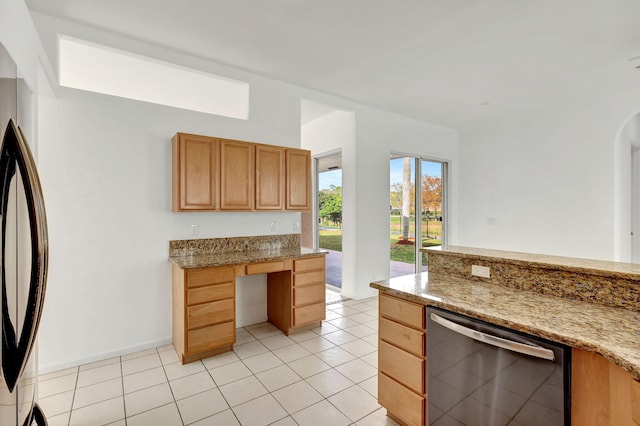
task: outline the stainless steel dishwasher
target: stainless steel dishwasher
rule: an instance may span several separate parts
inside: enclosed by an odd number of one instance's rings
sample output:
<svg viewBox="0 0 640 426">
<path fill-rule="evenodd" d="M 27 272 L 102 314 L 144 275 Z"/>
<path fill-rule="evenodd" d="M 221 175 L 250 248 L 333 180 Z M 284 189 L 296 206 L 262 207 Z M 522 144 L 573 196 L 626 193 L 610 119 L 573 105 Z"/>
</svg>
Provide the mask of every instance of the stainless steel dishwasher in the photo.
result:
<svg viewBox="0 0 640 426">
<path fill-rule="evenodd" d="M 436 308 L 427 307 L 428 398 L 428 420 L 430 425 L 466 425 L 470 426 L 505 425 L 570 425 L 570 384 L 571 348 L 567 346 Z"/>
</svg>

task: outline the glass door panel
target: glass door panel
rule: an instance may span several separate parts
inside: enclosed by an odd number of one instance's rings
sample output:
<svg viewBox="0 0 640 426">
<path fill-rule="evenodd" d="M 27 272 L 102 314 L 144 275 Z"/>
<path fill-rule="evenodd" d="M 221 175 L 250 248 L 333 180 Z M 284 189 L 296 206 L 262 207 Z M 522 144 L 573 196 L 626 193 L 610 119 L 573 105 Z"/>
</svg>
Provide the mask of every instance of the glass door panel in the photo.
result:
<svg viewBox="0 0 640 426">
<path fill-rule="evenodd" d="M 390 216 L 389 220 L 390 244 L 390 276 L 394 277 L 426 271 L 426 254 L 419 251 L 423 247 L 441 246 L 444 242 L 445 238 L 446 208 L 445 204 L 446 178 L 446 163 L 409 156 L 397 155 L 391 155 L 390 162 Z"/>
<path fill-rule="evenodd" d="M 317 180 L 318 184 L 317 189 L 317 217 L 318 247 L 328 250 L 326 261 L 326 283 L 338 289 L 342 288 L 342 178 L 341 153 L 322 157 L 316 159 Z"/>
<path fill-rule="evenodd" d="M 445 216 L 443 206 L 444 180 L 443 180 L 445 164 L 440 162 L 436 162 L 427 160 L 421 160 L 421 237 L 421 247 L 442 246 L 444 233 L 443 234 Z M 426 253 L 420 253 L 421 261 L 420 271 L 426 271 Z"/>
<path fill-rule="evenodd" d="M 392 156 L 390 163 L 390 276 L 393 277 L 415 273 L 416 251 L 416 229 L 415 210 L 416 202 L 415 192 L 416 158 Z"/>
</svg>

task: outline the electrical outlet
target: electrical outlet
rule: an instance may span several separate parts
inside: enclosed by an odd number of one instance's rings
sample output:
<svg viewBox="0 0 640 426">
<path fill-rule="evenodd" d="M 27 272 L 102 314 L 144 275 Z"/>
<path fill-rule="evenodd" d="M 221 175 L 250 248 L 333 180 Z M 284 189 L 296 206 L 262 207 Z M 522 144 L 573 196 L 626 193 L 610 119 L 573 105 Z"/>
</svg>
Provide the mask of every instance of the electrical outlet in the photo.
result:
<svg viewBox="0 0 640 426">
<path fill-rule="evenodd" d="M 270 221 L 269 227 L 270 225 L 270 230 L 271 232 L 275 232 L 276 230 L 276 223 L 272 221 L 271 223 Z"/>
<path fill-rule="evenodd" d="M 192 224 L 191 227 L 191 235 L 194 236 L 198 235 L 199 229 L 199 225 L 197 224 Z"/>
<path fill-rule="evenodd" d="M 484 278 L 490 278 L 490 268 L 488 267 L 476 265 L 472 265 L 471 269 L 471 273 L 472 275 Z"/>
<path fill-rule="evenodd" d="M 294 232 L 299 231 L 300 231 L 300 222 L 298 221 L 294 221 L 293 224 L 293 230 Z"/>
</svg>

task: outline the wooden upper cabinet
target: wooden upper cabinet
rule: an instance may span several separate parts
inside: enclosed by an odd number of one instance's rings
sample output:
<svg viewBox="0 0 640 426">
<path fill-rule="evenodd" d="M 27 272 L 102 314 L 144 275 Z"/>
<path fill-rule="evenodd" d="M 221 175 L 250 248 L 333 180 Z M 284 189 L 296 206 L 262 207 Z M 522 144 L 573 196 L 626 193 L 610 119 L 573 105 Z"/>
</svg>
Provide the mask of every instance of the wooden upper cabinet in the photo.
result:
<svg viewBox="0 0 640 426">
<path fill-rule="evenodd" d="M 290 210 L 307 211 L 311 209 L 311 158 L 310 151 L 297 149 L 286 149 L 286 209 Z"/>
<path fill-rule="evenodd" d="M 281 147 L 255 144 L 255 210 L 284 210 L 285 181 L 285 149 Z"/>
<path fill-rule="evenodd" d="M 254 148 L 255 144 L 233 140 L 219 139 L 220 149 L 220 210 L 252 210 L 254 206 Z"/>
<path fill-rule="evenodd" d="M 182 133 L 178 133 L 173 137 L 172 196 L 172 207 L 173 211 L 296 211 L 311 212 L 311 151 L 298 149 Z"/>
<path fill-rule="evenodd" d="M 172 211 L 213 210 L 217 209 L 218 166 L 219 162 L 218 143 L 215 138 L 178 133 L 174 137 L 172 143 L 173 156 L 172 163 L 173 182 L 172 193 Z"/>
</svg>

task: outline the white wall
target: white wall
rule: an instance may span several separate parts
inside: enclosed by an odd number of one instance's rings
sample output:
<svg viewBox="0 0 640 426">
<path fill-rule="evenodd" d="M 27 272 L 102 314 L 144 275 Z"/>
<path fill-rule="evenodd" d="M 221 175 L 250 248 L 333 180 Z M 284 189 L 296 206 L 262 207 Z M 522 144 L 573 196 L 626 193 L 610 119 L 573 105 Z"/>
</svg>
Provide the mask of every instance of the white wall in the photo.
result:
<svg viewBox="0 0 640 426">
<path fill-rule="evenodd" d="M 390 273 L 389 256 L 389 162 L 392 151 L 449 161 L 451 174 L 449 184 L 450 193 L 454 194 L 451 200 L 449 224 L 455 224 L 455 196 L 457 192 L 457 135 L 455 131 L 410 119 L 398 115 L 360 106 L 353 112 L 339 110 L 303 125 L 302 139 L 305 146 L 318 153 L 333 151 L 338 148 L 342 150 L 343 182 L 343 271 L 342 294 L 349 297 L 362 298 L 376 294 L 368 285 L 372 281 L 387 279 Z M 450 228 L 455 231 L 455 225 Z"/>
<path fill-rule="evenodd" d="M 629 190 L 620 189 L 629 182 L 628 151 L 622 152 L 616 143 L 617 134 L 628 119 L 640 109 L 640 92 L 598 98 L 582 105 L 556 103 L 540 114 L 497 123 L 489 123 L 483 128 L 461 130 L 460 137 L 459 227 L 454 244 L 609 260 L 625 260 L 623 246 L 628 254 Z"/>
<path fill-rule="evenodd" d="M 357 209 L 355 213 L 357 240 L 355 268 L 355 276 L 358 293 L 354 297 L 361 297 L 374 294 L 368 286 L 368 282 L 388 278 L 390 273 L 389 256 L 389 168 L 390 154 L 400 152 L 449 162 L 450 176 L 448 186 L 451 193 L 448 220 L 451 238 L 455 238 L 457 226 L 458 156 L 457 131 L 410 119 L 391 113 L 380 113 L 364 107 L 356 116 L 356 165 Z"/>
<path fill-rule="evenodd" d="M 108 96 L 61 88 L 57 98 L 41 98 L 39 104 L 41 153 L 40 171 L 47 204 L 51 248 L 49 286 L 40 335 L 40 367 L 45 371 L 171 342 L 171 296 L 170 264 L 167 259 L 169 239 L 191 239 L 190 224 L 199 224 L 199 238 L 263 235 L 271 233 L 269 222 L 276 222 L 276 233 L 293 233 L 293 223 L 300 220 L 300 213 L 171 213 L 171 137 L 178 131 L 240 139 L 285 146 L 299 146 L 299 100 L 287 86 L 252 77 L 250 118 L 246 121 L 219 117 Z M 237 280 L 237 326 L 266 320 L 266 277 L 261 275 Z M 107 38 L 126 48 L 128 41 L 38 15 L 37 22 L 48 49 L 56 47 L 51 41 L 57 28 L 64 28 L 67 34 L 103 41 Z M 238 72 L 234 78 L 251 77 Z M 50 57 L 55 58 L 55 52 L 48 51 Z"/>
<path fill-rule="evenodd" d="M 35 90 L 37 87 L 39 59 L 42 52 L 42 48 L 35 28 L 28 10 L 23 0 L 2 0 L 0 3 L 0 41 L 11 56 L 21 73 L 21 77 L 26 80 L 28 85 Z"/>
<path fill-rule="evenodd" d="M 640 196 L 639 192 L 640 186 L 640 112 L 626 121 L 618 133 L 616 141 L 616 180 L 614 196 L 619 201 L 615 204 L 618 208 L 615 220 L 616 227 L 615 234 L 620 236 L 615 247 L 615 259 L 637 263 L 640 259 L 640 236 L 638 230 L 640 206 Z"/>
<path fill-rule="evenodd" d="M 455 132 L 410 120 L 326 95 L 266 79 L 262 77 L 69 22 L 33 14 L 48 55 L 56 69 L 56 31 L 77 37 L 249 82 L 252 89 L 249 121 L 230 119 L 64 88 L 59 89 L 57 98 L 40 99 L 41 172 L 49 219 L 51 251 L 49 288 L 40 336 L 40 365 L 47 371 L 169 342 L 171 338 L 171 285 L 168 240 L 190 238 L 190 224 L 200 224 L 200 238 L 270 234 L 268 223 L 276 221 L 278 234 L 293 232 L 292 223 L 301 219 L 299 213 L 174 213 L 170 212 L 171 137 L 178 131 L 240 139 L 286 146 L 300 146 L 300 100 L 313 99 L 354 111 L 357 116 L 357 141 L 342 152 L 353 165 L 345 175 L 345 193 L 352 193 L 351 217 L 353 234 L 347 236 L 353 254 L 347 269 L 354 286 L 349 295 L 357 298 L 371 293 L 369 281 L 388 277 L 388 163 L 390 146 L 425 155 L 442 151 L 449 160 L 457 156 Z M 238 279 L 238 326 L 266 319 L 264 275 Z"/>
<path fill-rule="evenodd" d="M 303 148 L 311 150 L 315 156 L 340 150 L 342 165 L 342 191 L 343 195 L 342 216 L 342 228 L 343 232 L 342 249 L 342 282 L 341 293 L 348 297 L 354 297 L 359 294 L 355 277 L 355 256 L 357 248 L 356 217 L 356 198 L 357 190 L 354 170 L 356 166 L 356 147 L 355 111 L 335 110 L 333 112 L 318 118 L 302 126 L 301 139 Z"/>
</svg>

